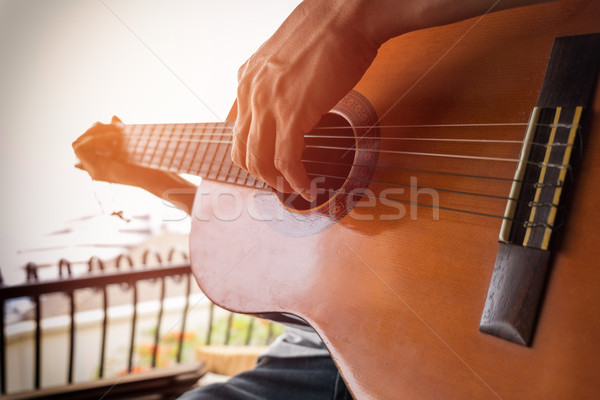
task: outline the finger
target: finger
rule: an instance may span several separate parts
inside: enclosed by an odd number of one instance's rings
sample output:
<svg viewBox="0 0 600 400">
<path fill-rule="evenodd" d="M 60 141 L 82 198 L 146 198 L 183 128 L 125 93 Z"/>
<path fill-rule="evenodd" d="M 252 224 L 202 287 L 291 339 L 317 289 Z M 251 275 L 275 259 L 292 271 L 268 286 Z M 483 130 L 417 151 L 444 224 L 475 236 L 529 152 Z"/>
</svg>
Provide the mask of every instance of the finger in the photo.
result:
<svg viewBox="0 0 600 400">
<path fill-rule="evenodd" d="M 123 125 L 123 123 L 120 118 L 115 115 L 113 115 L 113 117 L 111 119 L 111 124 L 121 126 Z"/>
<path fill-rule="evenodd" d="M 236 123 L 233 128 L 232 137 L 231 158 L 234 164 L 243 169 L 247 171 L 246 160 L 246 155 L 247 141 L 239 131 L 245 130 L 247 133 L 248 129 L 238 128 L 238 126 L 243 126 L 242 121 L 236 120 Z"/>
<path fill-rule="evenodd" d="M 241 168 L 247 171 L 246 158 L 247 140 L 252 119 L 251 109 L 248 105 L 249 102 L 245 100 L 247 97 L 244 89 L 241 85 L 238 87 L 237 110 L 237 118 L 233 129 L 231 155 L 232 161 Z"/>
<path fill-rule="evenodd" d="M 304 136 L 304 132 L 298 128 L 299 124 L 289 123 L 278 124 L 279 131 L 275 145 L 274 165 L 291 187 L 307 201 L 314 201 L 316 198 L 316 191 L 311 182 L 302 163 L 302 154 L 305 147 Z"/>
<path fill-rule="evenodd" d="M 268 113 L 263 113 L 260 115 L 253 115 L 248 141 L 246 160 L 246 164 L 250 173 L 266 182 L 270 186 L 281 192 L 293 192 L 292 187 L 283 178 L 280 172 L 276 169 L 273 161 L 275 152 L 275 123 L 273 117 Z"/>
</svg>

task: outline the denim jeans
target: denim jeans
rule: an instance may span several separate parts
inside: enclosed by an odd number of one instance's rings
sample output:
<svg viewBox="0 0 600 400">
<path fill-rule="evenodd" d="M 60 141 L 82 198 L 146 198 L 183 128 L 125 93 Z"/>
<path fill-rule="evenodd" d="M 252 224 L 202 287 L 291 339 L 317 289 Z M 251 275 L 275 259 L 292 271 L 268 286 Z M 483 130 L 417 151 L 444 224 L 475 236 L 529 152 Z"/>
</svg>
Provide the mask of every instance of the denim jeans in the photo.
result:
<svg viewBox="0 0 600 400">
<path fill-rule="evenodd" d="M 183 394 L 177 400 L 351 400 L 352 398 L 341 377 L 334 363 L 330 357 L 313 357 L 285 358 L 262 356 L 254 369 L 240 374 L 223 383 L 219 383 L 197 388 Z"/>
</svg>

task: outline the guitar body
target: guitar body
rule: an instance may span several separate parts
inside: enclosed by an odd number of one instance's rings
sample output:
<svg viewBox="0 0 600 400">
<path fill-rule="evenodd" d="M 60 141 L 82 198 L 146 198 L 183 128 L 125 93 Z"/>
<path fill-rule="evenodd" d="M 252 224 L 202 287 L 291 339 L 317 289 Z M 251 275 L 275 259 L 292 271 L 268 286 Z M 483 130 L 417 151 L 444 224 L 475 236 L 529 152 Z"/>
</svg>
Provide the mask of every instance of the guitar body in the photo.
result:
<svg viewBox="0 0 600 400">
<path fill-rule="evenodd" d="M 378 197 L 389 182 L 402 182 L 390 196 L 401 201 L 393 203 L 367 198 L 330 226 L 300 235 L 274 228 L 256 208 L 266 195 L 250 188 L 203 180 L 196 197 L 191 238 L 192 265 L 200 286 L 215 303 L 234 311 L 253 314 L 289 312 L 306 320 L 322 337 L 356 399 L 596 399 L 600 394 L 600 267 L 600 209 L 597 205 L 600 198 L 600 97 L 596 89 L 593 109 L 588 115 L 584 152 L 567 219 L 553 252 L 552 266 L 532 345 L 527 348 L 481 333 L 478 329 L 498 249 L 497 239 L 502 220 L 488 215 L 503 216 L 516 163 L 520 150 L 520 143 L 393 141 L 386 137 L 522 140 L 530 113 L 536 102 L 555 37 L 600 31 L 600 1 L 569 1 L 511 10 L 447 26 L 410 33 L 386 43 L 356 89 L 370 102 L 379 118 L 381 151 L 369 190 Z M 427 156 L 422 152 L 480 156 L 486 159 Z M 299 212 L 295 227 L 312 223 Z M 498 181 L 480 176 L 507 178 Z M 422 188 L 436 188 L 436 195 Z M 481 192 L 495 197 L 473 195 Z"/>
</svg>

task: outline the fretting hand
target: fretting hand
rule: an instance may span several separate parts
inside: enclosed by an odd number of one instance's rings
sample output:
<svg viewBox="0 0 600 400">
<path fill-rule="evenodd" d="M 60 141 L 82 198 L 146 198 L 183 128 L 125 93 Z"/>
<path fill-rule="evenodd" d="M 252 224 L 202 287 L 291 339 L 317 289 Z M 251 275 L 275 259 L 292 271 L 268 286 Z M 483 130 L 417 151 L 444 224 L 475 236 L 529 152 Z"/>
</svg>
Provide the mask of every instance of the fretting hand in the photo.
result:
<svg viewBox="0 0 600 400">
<path fill-rule="evenodd" d="M 174 173 L 147 168 L 120 161 L 114 157 L 121 145 L 121 121 L 114 116 L 110 124 L 104 124 L 98 123 L 93 126 L 73 143 L 74 150 L 80 161 L 80 168 L 88 172 L 92 179 L 97 180 L 140 187 L 174 204 L 186 212 L 190 213 L 193 205 L 195 186 Z"/>
<path fill-rule="evenodd" d="M 80 162 L 80 168 L 88 172 L 92 179 L 106 182 L 126 184 L 136 186 L 141 186 L 139 183 L 147 179 L 146 176 L 155 172 L 142 167 L 131 165 L 115 159 L 114 155 L 118 150 L 121 145 L 121 127 L 122 123 L 117 117 L 113 117 L 111 124 L 96 123 L 72 144 L 74 151 Z"/>
</svg>

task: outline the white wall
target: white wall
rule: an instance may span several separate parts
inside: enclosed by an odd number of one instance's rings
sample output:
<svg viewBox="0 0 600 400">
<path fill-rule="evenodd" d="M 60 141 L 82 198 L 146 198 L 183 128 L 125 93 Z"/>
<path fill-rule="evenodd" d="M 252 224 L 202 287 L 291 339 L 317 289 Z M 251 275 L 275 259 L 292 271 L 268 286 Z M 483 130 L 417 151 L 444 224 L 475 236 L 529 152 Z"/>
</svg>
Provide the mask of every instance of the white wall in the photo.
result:
<svg viewBox="0 0 600 400">
<path fill-rule="evenodd" d="M 16 254 L 16 250 L 28 250 L 38 246 L 38 236 L 61 228 L 67 220 L 90 214 L 120 210 L 142 213 L 146 210 L 161 218 L 174 212 L 157 200 L 151 201 L 137 191 L 123 191 L 113 185 L 93 184 L 87 175 L 75 169 L 71 142 L 96 121 L 109 122 L 111 115 L 118 115 L 126 123 L 189 122 L 214 121 L 225 117 L 235 97 L 237 69 L 276 28 L 296 5 L 298 0 L 245 1 L 241 0 L 25 0 L 0 0 L 0 186 L 3 192 L 0 207 L 0 267 L 7 280 L 20 281 L 23 274 L 14 272 L 17 265 L 27 261 L 28 253 Z"/>
</svg>

